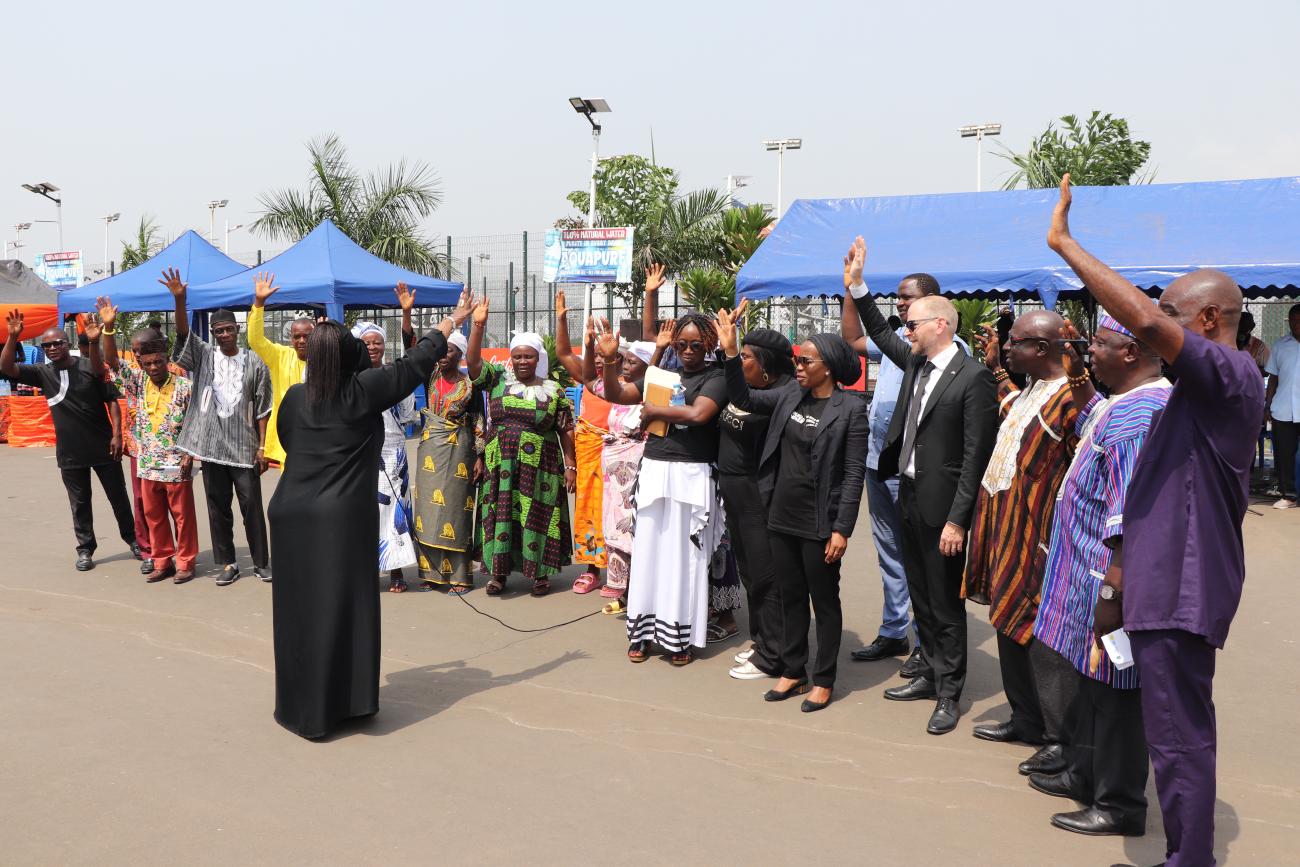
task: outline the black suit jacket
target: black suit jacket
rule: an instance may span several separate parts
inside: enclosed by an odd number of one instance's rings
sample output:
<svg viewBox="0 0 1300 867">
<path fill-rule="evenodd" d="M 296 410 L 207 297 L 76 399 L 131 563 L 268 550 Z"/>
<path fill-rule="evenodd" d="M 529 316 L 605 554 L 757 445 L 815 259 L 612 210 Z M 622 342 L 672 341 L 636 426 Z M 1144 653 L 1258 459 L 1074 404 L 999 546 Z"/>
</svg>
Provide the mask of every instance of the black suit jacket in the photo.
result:
<svg viewBox="0 0 1300 867">
<path fill-rule="evenodd" d="M 869 421 L 865 404 L 859 397 L 836 388 L 827 403 L 814 438 L 811 462 L 815 479 L 815 511 L 818 538 L 827 539 L 834 532 L 850 537 L 858 517 L 865 474 L 865 460 L 869 442 Z M 741 409 L 771 416 L 759 462 L 758 483 L 765 507 L 770 505 L 777 482 L 779 463 L 779 446 L 786 422 L 807 392 L 794 380 L 763 390 L 751 390 L 745 382 L 741 358 L 727 358 L 724 366 L 729 401 Z"/>
<path fill-rule="evenodd" d="M 987 367 L 959 350 L 936 383 L 918 421 L 914 463 L 914 484 L 923 519 L 934 528 L 949 522 L 964 529 L 969 528 L 980 483 L 995 444 L 999 422 L 996 381 Z M 867 335 L 892 361 L 905 371 L 898 400 L 880 457 L 878 470 L 885 479 L 901 472 L 900 455 L 904 430 L 919 371 L 927 361 L 925 356 L 911 353 L 911 347 L 894 333 L 870 296 L 854 299 Z"/>
</svg>

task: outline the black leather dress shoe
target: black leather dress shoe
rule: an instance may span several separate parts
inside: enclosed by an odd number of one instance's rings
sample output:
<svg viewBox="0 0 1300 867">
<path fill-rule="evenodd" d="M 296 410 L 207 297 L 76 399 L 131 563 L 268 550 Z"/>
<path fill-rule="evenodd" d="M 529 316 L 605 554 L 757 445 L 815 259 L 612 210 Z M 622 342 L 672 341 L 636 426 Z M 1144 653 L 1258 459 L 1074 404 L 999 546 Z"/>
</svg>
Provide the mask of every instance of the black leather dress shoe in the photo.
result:
<svg viewBox="0 0 1300 867">
<path fill-rule="evenodd" d="M 75 568 L 79 571 L 88 571 L 94 568 L 94 564 L 92 556 L 88 553 L 83 552 L 79 552 L 75 565 Z"/>
<path fill-rule="evenodd" d="M 1073 799 L 1083 803 L 1083 799 L 1079 797 L 1073 780 L 1067 771 L 1052 775 L 1036 773 L 1030 774 L 1028 780 L 1030 787 L 1042 793 L 1056 797 Z"/>
<path fill-rule="evenodd" d="M 1141 836 L 1145 834 L 1145 816 L 1137 817 L 1116 818 L 1094 807 L 1090 807 L 1082 810 L 1056 814 L 1051 817 L 1050 821 L 1053 826 L 1079 834 L 1098 836 Z"/>
<path fill-rule="evenodd" d="M 951 698 L 940 698 L 927 726 L 927 732 L 934 735 L 940 735 L 948 733 L 954 730 L 960 717 L 960 712 L 957 701 Z"/>
<path fill-rule="evenodd" d="M 934 683 L 927 678 L 917 677 L 905 685 L 886 689 L 883 694 L 886 699 L 898 701 L 909 701 L 935 698 L 937 694 Z"/>
<path fill-rule="evenodd" d="M 910 645 L 907 638 L 890 638 L 883 636 L 878 636 L 872 643 L 851 653 L 851 659 L 855 661 L 876 661 L 887 658 L 906 655 L 909 651 Z"/>
<path fill-rule="evenodd" d="M 1033 756 L 1018 765 L 1019 774 L 1028 776 L 1035 773 L 1047 775 L 1058 774 L 1065 770 L 1067 765 L 1064 755 L 1063 747 L 1058 744 L 1049 744 L 1039 749 Z"/>
<path fill-rule="evenodd" d="M 1008 721 L 1004 723 L 988 723 L 975 726 L 973 730 L 973 736 L 980 739 L 996 742 L 1018 742 L 1030 744 L 1042 744 L 1041 738 L 1032 738 L 1024 736 L 1013 722 Z"/>
<path fill-rule="evenodd" d="M 154 567 L 152 559 L 146 559 L 141 562 L 140 569 L 140 573 L 144 575 L 151 575 L 154 571 Z"/>
<path fill-rule="evenodd" d="M 901 678 L 910 680 L 920 676 L 924 663 L 921 649 L 919 646 L 914 648 L 909 656 L 900 669 L 899 674 Z"/>
</svg>

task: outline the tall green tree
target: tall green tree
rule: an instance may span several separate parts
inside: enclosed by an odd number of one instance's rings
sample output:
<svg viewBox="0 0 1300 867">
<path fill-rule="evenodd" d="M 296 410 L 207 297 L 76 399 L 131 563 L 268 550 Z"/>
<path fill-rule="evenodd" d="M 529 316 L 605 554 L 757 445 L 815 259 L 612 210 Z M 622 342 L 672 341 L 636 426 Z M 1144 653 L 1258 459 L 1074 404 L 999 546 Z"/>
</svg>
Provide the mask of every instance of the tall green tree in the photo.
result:
<svg viewBox="0 0 1300 867">
<path fill-rule="evenodd" d="M 134 239 L 122 242 L 121 261 L 120 269 L 124 271 L 141 264 L 156 255 L 166 244 L 155 221 L 149 215 L 141 216 Z"/>
<path fill-rule="evenodd" d="M 1150 182 L 1154 172 L 1141 172 L 1150 155 L 1150 142 L 1132 140 L 1127 119 L 1094 110 L 1085 122 L 1073 114 L 1060 117 L 1061 129 L 1050 123 L 1045 131 L 1033 140 L 1024 153 L 1016 153 L 1004 147 L 1001 156 L 1012 164 L 1013 169 L 1002 189 L 1057 187 L 1064 173 L 1070 173 L 1074 184 L 1090 186 L 1124 185 Z"/>
<path fill-rule="evenodd" d="M 258 199 L 265 211 L 250 227 L 267 239 L 297 242 L 328 217 L 351 239 L 376 256 L 411 271 L 442 278 L 453 277 L 453 267 L 446 254 L 420 231 L 420 222 L 432 214 L 443 201 L 441 182 L 427 164 L 401 161 L 363 176 L 350 162 L 345 148 L 335 135 L 309 142 L 310 176 L 305 189 L 281 189 L 264 194 Z"/>
</svg>

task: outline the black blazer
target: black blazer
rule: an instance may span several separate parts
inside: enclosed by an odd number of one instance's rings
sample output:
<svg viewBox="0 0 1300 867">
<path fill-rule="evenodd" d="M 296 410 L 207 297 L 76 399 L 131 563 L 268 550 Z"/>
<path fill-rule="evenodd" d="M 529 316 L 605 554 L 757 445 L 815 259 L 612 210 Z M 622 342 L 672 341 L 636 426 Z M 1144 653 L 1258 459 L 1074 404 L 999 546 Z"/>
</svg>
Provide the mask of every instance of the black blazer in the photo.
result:
<svg viewBox="0 0 1300 867">
<path fill-rule="evenodd" d="M 995 445 L 999 420 L 996 382 L 991 372 L 979 361 L 959 350 L 935 385 L 919 419 L 916 438 L 914 483 L 922 517 L 931 527 L 941 527 L 947 522 L 968 530 L 983 474 Z M 910 345 L 893 332 L 871 297 L 854 298 L 867 335 L 904 373 L 897 404 L 879 459 L 879 472 L 884 479 L 899 474 L 902 439 L 918 373 L 927 360 L 924 355 L 912 354 Z"/>
<path fill-rule="evenodd" d="M 865 404 L 861 399 L 836 388 L 831 394 L 815 435 L 811 457 L 816 495 L 815 511 L 818 538 L 827 539 L 834 532 L 850 537 L 858 517 L 865 474 L 865 462 L 869 441 L 869 421 Z M 780 440 L 787 421 L 807 392 L 794 380 L 763 390 L 751 390 L 745 382 L 741 358 L 727 358 L 724 366 L 729 400 L 740 409 L 766 414 L 771 417 L 759 461 L 758 483 L 765 507 L 769 507 L 776 487 Z"/>
</svg>

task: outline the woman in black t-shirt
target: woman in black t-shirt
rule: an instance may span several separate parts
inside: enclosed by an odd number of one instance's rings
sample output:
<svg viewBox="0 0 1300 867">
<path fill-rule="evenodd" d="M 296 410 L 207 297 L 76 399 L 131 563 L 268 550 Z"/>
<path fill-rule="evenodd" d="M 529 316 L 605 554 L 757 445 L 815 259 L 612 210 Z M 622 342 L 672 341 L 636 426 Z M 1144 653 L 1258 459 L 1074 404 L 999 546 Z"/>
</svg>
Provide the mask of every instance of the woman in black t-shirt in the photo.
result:
<svg viewBox="0 0 1300 867">
<path fill-rule="evenodd" d="M 675 322 L 672 346 L 681 364 L 681 405 L 664 406 L 642 405 L 642 425 L 655 421 L 668 422 L 666 436 L 648 436 L 637 481 L 635 500 L 637 510 L 632 552 L 627 615 L 630 661 L 645 662 L 652 642 L 670 652 L 673 665 L 684 666 L 692 660 L 691 647 L 705 647 L 708 621 L 708 577 L 710 562 L 724 534 L 723 510 L 716 480 L 718 430 L 715 421 L 727 399 L 723 371 L 708 362 L 717 345 L 717 330 L 710 317 L 690 312 Z M 607 361 L 604 370 L 605 398 L 614 403 L 640 403 L 643 383 L 621 383 L 612 360 L 617 351 L 617 337 L 604 326 L 598 341 L 598 350 Z"/>
<path fill-rule="evenodd" d="M 747 597 L 751 646 L 737 655 L 729 676 L 743 680 L 778 677 L 782 669 L 779 652 L 783 617 L 767 529 L 767 512 L 757 484 L 759 462 L 770 419 L 765 413 L 750 412 L 728 403 L 719 416 L 719 482 L 726 510 L 726 525 Z M 794 376 L 791 344 L 782 334 L 767 328 L 757 328 L 745 334 L 740 352 L 745 381 L 751 389 L 767 389 L 786 385 Z"/>
<path fill-rule="evenodd" d="M 729 400 L 739 408 L 769 413 L 771 419 L 759 458 L 759 488 L 766 505 L 770 547 L 780 586 L 784 623 L 780 654 L 781 680 L 763 697 L 771 702 L 812 691 L 800 708 L 805 712 L 820 710 L 830 704 L 842 629 L 839 584 L 840 562 L 857 519 L 865 471 L 870 426 L 863 401 L 839 387 L 856 382 L 862 370 L 851 346 L 838 335 L 818 334 L 802 344 L 796 362 L 796 381 L 763 391 L 748 388 L 743 372 L 733 315 L 724 310 L 718 313 L 720 341 L 727 356 L 725 371 Z M 810 687 L 807 670 L 810 599 L 816 618 L 818 648 Z"/>
</svg>

